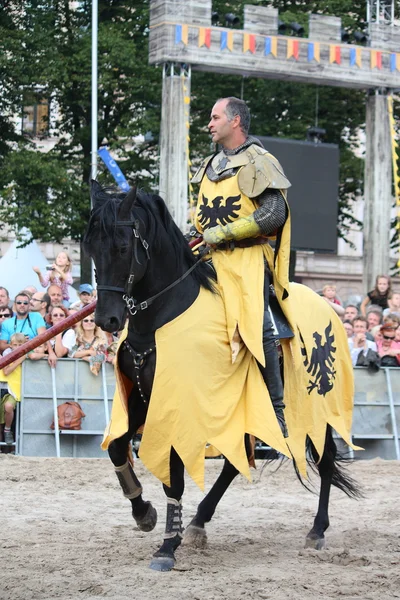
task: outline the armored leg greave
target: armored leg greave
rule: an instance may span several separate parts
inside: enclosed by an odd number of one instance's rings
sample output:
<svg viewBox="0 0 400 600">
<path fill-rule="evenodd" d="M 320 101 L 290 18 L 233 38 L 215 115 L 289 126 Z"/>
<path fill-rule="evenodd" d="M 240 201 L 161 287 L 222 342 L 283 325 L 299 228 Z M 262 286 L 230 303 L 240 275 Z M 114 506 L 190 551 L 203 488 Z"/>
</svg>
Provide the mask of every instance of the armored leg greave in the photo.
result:
<svg viewBox="0 0 400 600">
<path fill-rule="evenodd" d="M 259 367 L 268 390 L 274 410 L 284 437 L 288 436 L 283 410 L 285 406 L 283 399 L 284 395 L 282 380 L 281 376 L 277 346 L 279 341 L 275 334 L 269 310 L 269 286 L 270 280 L 268 271 L 266 269 L 265 273 L 264 296 L 264 311 L 263 334 L 263 346 L 265 358 L 265 367 L 259 364 Z"/>
</svg>

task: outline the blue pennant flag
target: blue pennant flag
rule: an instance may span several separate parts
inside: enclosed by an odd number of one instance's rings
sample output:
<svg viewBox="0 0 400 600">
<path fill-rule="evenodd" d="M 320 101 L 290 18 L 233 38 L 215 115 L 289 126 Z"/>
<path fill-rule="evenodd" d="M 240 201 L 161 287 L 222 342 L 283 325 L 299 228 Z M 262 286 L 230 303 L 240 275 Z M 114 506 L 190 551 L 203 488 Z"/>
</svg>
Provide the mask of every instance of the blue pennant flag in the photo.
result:
<svg viewBox="0 0 400 600">
<path fill-rule="evenodd" d="M 118 185 L 123 191 L 129 191 L 130 187 L 125 177 L 120 168 L 116 162 L 111 156 L 108 151 L 106 147 L 103 147 L 98 150 L 99 155 L 105 164 Z"/>
</svg>

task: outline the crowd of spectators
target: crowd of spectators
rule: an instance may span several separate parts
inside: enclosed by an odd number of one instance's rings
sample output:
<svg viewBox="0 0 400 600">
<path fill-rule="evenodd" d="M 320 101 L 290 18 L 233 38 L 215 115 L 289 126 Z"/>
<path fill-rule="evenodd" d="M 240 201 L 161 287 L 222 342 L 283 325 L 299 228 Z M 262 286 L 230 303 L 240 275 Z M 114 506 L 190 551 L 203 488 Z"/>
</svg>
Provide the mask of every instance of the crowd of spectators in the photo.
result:
<svg viewBox="0 0 400 600">
<path fill-rule="evenodd" d="M 64 320 L 95 299 L 95 291 L 89 283 L 80 284 L 78 292 L 79 300 L 71 305 L 69 295 L 69 286 L 72 282 L 71 269 L 71 262 L 66 252 L 60 252 L 43 275 L 38 267 L 32 267 L 45 291 L 40 291 L 33 285 L 21 290 L 12 300 L 7 289 L 0 286 L 0 354 L 4 356 L 28 341 L 42 334 L 48 329 Z M 21 365 L 26 360 L 46 360 L 51 367 L 55 369 L 59 358 L 77 358 L 87 362 L 91 373 L 97 376 L 104 362 L 115 363 L 118 332 L 114 335 L 108 334 L 95 325 L 94 314 L 87 316 L 78 324 L 59 333 L 49 340 L 15 361 L 0 371 L 0 441 L 4 440 L 7 445 L 13 445 L 14 437 L 12 428 L 16 403 L 20 399 L 21 377 Z"/>
<path fill-rule="evenodd" d="M 4 356 L 27 341 L 41 334 L 49 328 L 58 324 L 91 302 L 95 296 L 95 291 L 89 283 L 79 285 L 79 299 L 71 305 L 69 295 L 69 286 L 72 282 L 70 258 L 66 252 L 60 252 L 43 275 L 39 267 L 32 267 L 45 291 L 40 291 L 32 284 L 19 292 L 14 299 L 10 299 L 7 289 L 0 287 L 0 353 Z M 353 366 L 363 366 L 373 371 L 385 366 L 400 367 L 400 291 L 392 290 L 390 277 L 381 275 L 376 278 L 375 288 L 368 293 L 359 305 L 348 303 L 345 307 L 337 296 L 335 284 L 326 284 L 321 291 L 321 295 L 341 319 L 346 332 Z M 25 360 L 47 360 L 50 367 L 55 368 L 58 360 L 67 357 L 80 359 L 88 363 L 91 373 L 97 376 L 103 363 L 115 361 L 118 333 L 110 335 L 95 325 L 94 315 L 88 315 L 75 326 L 67 329 L 4 368 L 0 373 L 0 431 L 6 444 L 13 444 L 12 426 L 16 403 L 19 399 L 21 363 Z"/>
<path fill-rule="evenodd" d="M 381 367 L 400 367 L 400 291 L 392 290 L 391 278 L 386 275 L 379 275 L 376 280 L 374 289 L 367 293 L 365 297 L 358 306 L 354 304 L 348 304 L 344 307 L 336 295 L 336 289 L 334 285 L 324 285 L 321 294 L 340 316 L 347 334 L 350 352 L 353 366 L 365 366 L 371 371 L 377 371 Z M 336 310 L 339 305 L 342 311 Z"/>
</svg>

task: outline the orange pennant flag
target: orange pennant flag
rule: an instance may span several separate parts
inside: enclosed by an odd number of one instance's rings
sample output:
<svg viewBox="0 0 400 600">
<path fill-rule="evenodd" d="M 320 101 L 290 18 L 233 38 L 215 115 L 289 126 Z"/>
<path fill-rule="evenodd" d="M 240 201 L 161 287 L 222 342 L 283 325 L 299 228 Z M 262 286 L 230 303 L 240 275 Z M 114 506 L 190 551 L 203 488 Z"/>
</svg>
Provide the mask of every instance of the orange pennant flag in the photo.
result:
<svg viewBox="0 0 400 600">
<path fill-rule="evenodd" d="M 255 53 L 255 36 L 251 34 L 247 34 L 245 33 L 243 37 L 243 53 L 250 51 L 251 53 Z"/>
</svg>

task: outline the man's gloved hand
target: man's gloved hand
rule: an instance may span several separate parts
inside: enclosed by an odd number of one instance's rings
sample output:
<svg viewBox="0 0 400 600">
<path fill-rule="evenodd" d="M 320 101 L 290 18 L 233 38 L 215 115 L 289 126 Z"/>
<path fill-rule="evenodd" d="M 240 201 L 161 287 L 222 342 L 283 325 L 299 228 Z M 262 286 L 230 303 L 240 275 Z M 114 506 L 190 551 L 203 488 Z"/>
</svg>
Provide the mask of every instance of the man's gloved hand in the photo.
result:
<svg viewBox="0 0 400 600">
<path fill-rule="evenodd" d="M 204 230 L 203 235 L 203 239 L 207 244 L 216 245 L 225 241 L 236 240 L 240 240 L 257 236 L 261 233 L 261 231 L 258 225 L 255 221 L 254 216 L 250 214 L 250 216 L 241 218 L 236 220 L 235 221 L 224 226 L 219 225 Z"/>
</svg>

